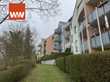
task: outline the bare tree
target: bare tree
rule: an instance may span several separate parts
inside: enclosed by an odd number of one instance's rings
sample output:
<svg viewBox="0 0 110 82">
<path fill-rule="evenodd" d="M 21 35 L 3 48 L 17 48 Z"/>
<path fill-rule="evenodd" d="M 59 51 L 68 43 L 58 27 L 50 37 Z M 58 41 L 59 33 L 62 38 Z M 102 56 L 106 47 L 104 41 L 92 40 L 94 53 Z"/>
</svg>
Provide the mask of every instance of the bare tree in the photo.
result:
<svg viewBox="0 0 110 82">
<path fill-rule="evenodd" d="M 25 2 L 26 4 L 26 8 L 27 10 L 35 12 L 39 15 L 42 15 L 45 16 L 43 15 L 48 16 L 53 16 L 57 14 L 58 12 L 59 4 L 59 0 L 13 0 L 11 1 L 21 2 Z M 1 0 L 0 5 L 0 9 L 1 13 L 0 14 L 0 25 L 2 23 L 8 18 L 9 14 L 7 11 L 7 7 L 10 0 Z"/>
<path fill-rule="evenodd" d="M 36 5 L 35 6 L 34 8 L 29 8 L 32 9 L 34 11 L 36 11 L 43 15 L 56 15 L 58 10 L 57 10 L 59 6 L 59 1 L 57 0 L 31 0 L 32 4 Z"/>
</svg>

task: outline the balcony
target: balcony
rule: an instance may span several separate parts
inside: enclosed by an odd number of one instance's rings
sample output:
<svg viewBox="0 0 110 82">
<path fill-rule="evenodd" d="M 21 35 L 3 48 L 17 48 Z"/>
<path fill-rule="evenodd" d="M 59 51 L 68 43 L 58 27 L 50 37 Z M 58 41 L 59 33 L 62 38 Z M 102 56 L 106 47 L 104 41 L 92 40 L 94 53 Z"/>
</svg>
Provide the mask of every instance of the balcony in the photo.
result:
<svg viewBox="0 0 110 82">
<path fill-rule="evenodd" d="M 65 40 L 70 40 L 71 33 L 69 32 L 65 32 L 64 35 Z"/>
<path fill-rule="evenodd" d="M 88 4 L 95 5 L 97 4 L 97 1 L 95 0 L 86 0 L 87 5 Z"/>
<path fill-rule="evenodd" d="M 100 1 L 103 1 L 101 0 L 85 0 L 87 4 L 88 4 L 96 6 L 98 4 L 100 4 Z M 110 1 L 108 0 L 103 0 L 104 1 Z"/>
<path fill-rule="evenodd" d="M 59 37 L 58 37 L 54 39 L 54 42 L 59 42 L 60 43 L 61 42 L 61 38 Z"/>
<path fill-rule="evenodd" d="M 65 49 L 70 48 L 71 48 L 71 43 L 69 42 L 65 44 Z"/>
<path fill-rule="evenodd" d="M 54 50 L 61 51 L 62 49 L 60 45 L 61 44 L 54 44 L 53 47 Z"/>
<path fill-rule="evenodd" d="M 97 1 L 95 0 L 86 0 L 86 3 L 95 3 Z"/>
<path fill-rule="evenodd" d="M 80 32 L 84 32 L 83 31 L 85 27 L 85 19 L 80 25 Z"/>
<path fill-rule="evenodd" d="M 109 47 L 110 45 L 110 31 L 108 32 L 106 32 L 102 34 L 102 39 L 104 46 L 105 47 Z M 101 47 L 100 38 L 101 37 L 97 36 L 91 39 L 91 47 L 93 48 L 97 48 Z"/>
<path fill-rule="evenodd" d="M 61 42 L 61 38 L 60 35 L 55 34 L 53 38 L 54 42 Z"/>
<path fill-rule="evenodd" d="M 87 41 L 84 41 L 81 45 L 81 49 L 83 53 L 85 51 L 88 50 L 88 46 Z"/>
<path fill-rule="evenodd" d="M 97 23 L 96 10 L 94 10 L 88 17 L 89 22 L 92 26 L 97 27 Z M 104 12 L 103 7 L 99 7 L 101 8 L 98 8 L 98 13 L 101 24 L 103 23 L 104 25 L 104 16 L 103 18 Z M 109 2 L 104 5 L 105 13 L 110 20 L 110 1 L 107 1 Z"/>
<path fill-rule="evenodd" d="M 62 29 L 58 28 L 55 30 L 55 34 L 59 34 L 60 35 L 61 34 L 61 30 Z"/>
</svg>

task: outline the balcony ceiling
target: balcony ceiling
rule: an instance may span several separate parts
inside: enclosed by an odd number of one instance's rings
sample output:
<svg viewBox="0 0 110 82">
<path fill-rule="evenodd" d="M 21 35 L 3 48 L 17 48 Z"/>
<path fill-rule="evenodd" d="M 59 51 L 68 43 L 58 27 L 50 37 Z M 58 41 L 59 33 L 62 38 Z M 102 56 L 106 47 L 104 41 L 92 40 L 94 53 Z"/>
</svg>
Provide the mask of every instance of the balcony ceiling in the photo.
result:
<svg viewBox="0 0 110 82">
<path fill-rule="evenodd" d="M 99 4 L 100 4 L 100 2 L 106 1 L 104 0 L 88 0 L 87 4 L 93 5 L 96 6 Z"/>
</svg>

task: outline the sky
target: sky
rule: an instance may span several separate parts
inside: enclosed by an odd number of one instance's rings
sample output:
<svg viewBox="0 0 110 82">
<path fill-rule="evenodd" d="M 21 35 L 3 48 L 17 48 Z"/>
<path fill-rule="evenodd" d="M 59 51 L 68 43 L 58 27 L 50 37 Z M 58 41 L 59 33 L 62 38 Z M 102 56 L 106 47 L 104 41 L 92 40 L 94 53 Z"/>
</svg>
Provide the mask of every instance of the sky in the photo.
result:
<svg viewBox="0 0 110 82">
<path fill-rule="evenodd" d="M 46 38 L 51 35 L 52 35 L 54 31 L 58 26 L 59 21 L 62 21 L 67 22 L 69 18 L 73 15 L 73 12 L 76 0 L 60 0 L 60 11 L 58 11 L 59 13 L 56 17 L 52 17 L 48 19 L 44 19 L 40 17 L 36 14 L 35 13 L 32 17 L 32 22 L 31 20 L 32 26 L 34 29 L 37 29 L 38 35 L 40 38 Z M 35 19 L 36 16 L 36 21 Z"/>
<path fill-rule="evenodd" d="M 29 18 L 28 16 L 29 23 L 31 28 L 35 33 L 36 31 L 37 37 L 37 38 L 42 39 L 42 38 L 46 38 L 54 33 L 54 31 L 58 26 L 59 21 L 62 21 L 67 22 L 69 18 L 73 15 L 73 12 L 76 0 L 61 0 L 59 1 L 60 3 L 60 8 L 59 6 L 60 11 L 58 11 L 59 13 L 57 16 L 48 18 L 46 17 L 40 17 L 37 13 L 33 12 L 28 13 L 27 15 L 31 16 Z M 9 22 L 8 20 L 6 21 L 2 24 L 0 26 L 0 32 L 8 29 L 8 25 L 6 24 L 10 24 L 14 22 L 13 21 Z M 30 14 L 32 15 L 29 15 Z"/>
</svg>

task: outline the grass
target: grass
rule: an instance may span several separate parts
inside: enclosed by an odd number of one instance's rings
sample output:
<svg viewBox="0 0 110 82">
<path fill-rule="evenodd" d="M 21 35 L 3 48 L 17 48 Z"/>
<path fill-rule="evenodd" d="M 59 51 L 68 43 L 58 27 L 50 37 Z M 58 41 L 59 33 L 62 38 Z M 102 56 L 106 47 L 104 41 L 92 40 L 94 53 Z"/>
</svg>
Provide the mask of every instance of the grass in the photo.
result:
<svg viewBox="0 0 110 82">
<path fill-rule="evenodd" d="M 68 76 L 57 68 L 56 66 L 48 65 L 37 65 L 37 66 L 30 74 L 30 75 L 25 78 L 24 79 L 22 82 L 72 82 Z"/>
</svg>

